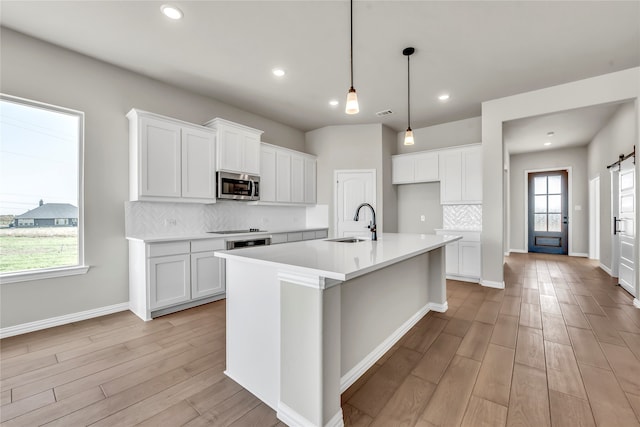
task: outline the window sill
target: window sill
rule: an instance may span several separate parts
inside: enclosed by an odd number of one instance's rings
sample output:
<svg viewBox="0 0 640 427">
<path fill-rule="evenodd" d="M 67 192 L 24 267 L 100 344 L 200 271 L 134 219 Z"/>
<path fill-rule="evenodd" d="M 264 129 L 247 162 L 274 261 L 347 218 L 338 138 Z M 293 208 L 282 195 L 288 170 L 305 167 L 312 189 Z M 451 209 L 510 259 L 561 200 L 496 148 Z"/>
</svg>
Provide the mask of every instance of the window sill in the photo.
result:
<svg viewBox="0 0 640 427">
<path fill-rule="evenodd" d="M 18 282 L 39 280 L 83 274 L 87 273 L 90 267 L 82 265 L 84 266 L 78 266 L 32 271 L 12 273 L 0 275 L 0 284 L 13 283 Z"/>
</svg>

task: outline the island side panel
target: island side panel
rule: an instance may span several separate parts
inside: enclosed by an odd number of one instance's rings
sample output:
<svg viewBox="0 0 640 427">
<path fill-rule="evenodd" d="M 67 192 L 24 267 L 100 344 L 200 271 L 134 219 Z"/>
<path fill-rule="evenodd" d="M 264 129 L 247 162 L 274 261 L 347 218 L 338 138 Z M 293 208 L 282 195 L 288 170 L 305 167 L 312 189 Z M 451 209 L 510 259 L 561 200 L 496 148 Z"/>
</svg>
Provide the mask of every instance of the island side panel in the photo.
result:
<svg viewBox="0 0 640 427">
<path fill-rule="evenodd" d="M 307 280 L 293 282 L 289 279 L 281 278 L 281 370 L 280 400 L 277 417 L 289 425 L 322 426 L 342 425 L 342 415 L 340 395 L 340 286 L 322 289 L 304 284 Z M 323 282 L 322 278 L 316 277 L 315 282 Z"/>
<path fill-rule="evenodd" d="M 227 352 L 226 365 L 226 374 L 275 410 L 278 404 L 280 388 L 280 289 L 276 269 L 250 262 L 245 262 L 235 259 L 226 259 L 226 312 L 227 316 L 226 331 Z"/>
<path fill-rule="evenodd" d="M 439 312 L 446 312 L 448 308 L 446 293 L 446 260 L 445 256 L 446 252 L 445 247 L 441 247 L 429 252 L 429 291 L 430 309 Z"/>
<path fill-rule="evenodd" d="M 388 350 L 416 323 L 429 311 L 432 300 L 430 280 L 433 280 L 438 288 L 444 283 L 444 269 L 431 273 L 431 251 L 345 282 L 341 286 L 341 378 L 341 390 L 345 389 L 354 382 Z M 439 291 L 435 296 L 440 298 Z"/>
</svg>

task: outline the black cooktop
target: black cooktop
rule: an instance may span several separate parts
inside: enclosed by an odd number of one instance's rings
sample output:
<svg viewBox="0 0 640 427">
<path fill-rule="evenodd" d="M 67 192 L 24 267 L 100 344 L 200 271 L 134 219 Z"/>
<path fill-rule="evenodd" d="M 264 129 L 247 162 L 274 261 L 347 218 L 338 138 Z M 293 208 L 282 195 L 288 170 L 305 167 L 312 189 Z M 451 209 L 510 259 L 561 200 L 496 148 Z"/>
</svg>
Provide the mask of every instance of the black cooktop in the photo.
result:
<svg viewBox="0 0 640 427">
<path fill-rule="evenodd" d="M 221 234 L 236 234 L 245 233 L 262 232 L 266 232 L 266 230 L 262 230 L 255 228 L 249 228 L 251 229 L 235 230 L 229 230 L 213 231 L 209 231 L 206 233 Z"/>
</svg>

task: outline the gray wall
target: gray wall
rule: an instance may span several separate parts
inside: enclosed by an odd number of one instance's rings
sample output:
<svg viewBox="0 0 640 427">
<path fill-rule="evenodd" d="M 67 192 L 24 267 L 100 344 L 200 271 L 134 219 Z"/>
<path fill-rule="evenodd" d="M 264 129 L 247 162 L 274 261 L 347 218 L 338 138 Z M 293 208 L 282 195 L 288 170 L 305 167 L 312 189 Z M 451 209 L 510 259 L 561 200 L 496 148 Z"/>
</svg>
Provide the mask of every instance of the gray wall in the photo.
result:
<svg viewBox="0 0 640 427">
<path fill-rule="evenodd" d="M 443 224 L 443 210 L 440 204 L 440 182 L 433 182 L 431 183 L 403 184 L 397 186 L 398 198 L 398 232 L 403 233 L 434 233 L 436 228 L 442 228 Z M 426 217 L 424 223 L 419 219 L 422 214 Z"/>
<path fill-rule="evenodd" d="M 571 226 L 569 238 L 571 254 L 588 254 L 588 190 L 587 167 L 587 146 L 544 151 L 515 155 L 510 157 L 510 180 L 509 184 L 510 192 L 509 196 L 510 208 L 510 250 L 527 251 L 525 243 L 525 220 L 526 216 L 525 207 L 525 200 L 527 196 L 525 171 L 540 169 L 553 170 L 571 166 L 571 186 L 568 190 L 570 195 L 571 204 L 568 213 Z M 575 211 L 575 206 L 581 206 L 581 211 Z"/>
<path fill-rule="evenodd" d="M 606 166 L 618 160 L 618 154 L 629 154 L 633 149 L 634 144 L 637 140 L 636 133 L 637 126 L 636 121 L 636 108 L 633 101 L 622 104 L 606 125 L 601 129 L 588 146 L 588 180 L 600 176 L 600 263 L 611 270 L 612 250 L 611 242 L 612 236 L 611 187 L 611 174 Z"/>
<path fill-rule="evenodd" d="M 471 144 L 476 144 L 481 142 L 481 116 L 472 118 L 415 129 L 414 134 L 415 144 L 412 146 L 404 146 L 404 132 L 397 133 L 397 154 L 407 153 L 448 147 L 453 146 Z"/>
<path fill-rule="evenodd" d="M 317 168 L 317 203 L 329 205 L 329 232 L 333 236 L 334 220 L 334 171 L 345 169 L 376 169 L 376 211 L 379 230 L 384 231 L 395 231 L 397 226 L 396 214 L 388 210 L 396 211 L 395 191 L 389 188 L 391 180 L 390 171 L 390 157 L 383 157 L 383 153 L 390 153 L 392 144 L 383 124 L 370 124 L 368 125 L 348 125 L 330 126 L 314 130 L 306 133 L 306 151 L 318 157 Z M 391 199 L 386 201 L 385 196 Z M 387 219 L 387 214 L 392 217 Z"/>
<path fill-rule="evenodd" d="M 398 219 L 399 209 L 396 186 L 392 184 L 392 161 L 391 156 L 396 153 L 396 132 L 392 129 L 382 125 L 382 151 L 383 191 L 383 200 L 384 232 L 398 232 Z"/>
<path fill-rule="evenodd" d="M 202 123 L 215 117 L 221 117 L 264 130 L 263 140 L 298 150 L 304 150 L 304 133 L 292 128 L 215 101 L 26 36 L 2 27 L 0 37 L 1 60 L 0 67 L 0 86 L 3 93 L 78 110 L 85 112 L 85 262 L 92 267 L 87 274 L 62 278 L 5 284 L 0 287 L 0 326 L 6 327 L 128 302 L 128 263 L 124 224 L 124 203 L 128 198 L 128 121 L 124 115 L 134 107 L 196 123 Z"/>
</svg>

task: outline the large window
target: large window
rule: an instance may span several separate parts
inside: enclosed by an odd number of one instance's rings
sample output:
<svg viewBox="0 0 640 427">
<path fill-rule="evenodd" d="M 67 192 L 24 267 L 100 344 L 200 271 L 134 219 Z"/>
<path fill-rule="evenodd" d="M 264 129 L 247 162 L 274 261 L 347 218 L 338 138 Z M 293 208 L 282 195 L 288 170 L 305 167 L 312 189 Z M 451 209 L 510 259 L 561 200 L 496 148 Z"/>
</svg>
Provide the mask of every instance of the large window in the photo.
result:
<svg viewBox="0 0 640 427">
<path fill-rule="evenodd" d="M 83 135 L 84 115 L 80 112 L 0 94 L 0 280 L 7 282 L 80 273 L 85 272 L 83 251 L 82 184 Z"/>
</svg>

